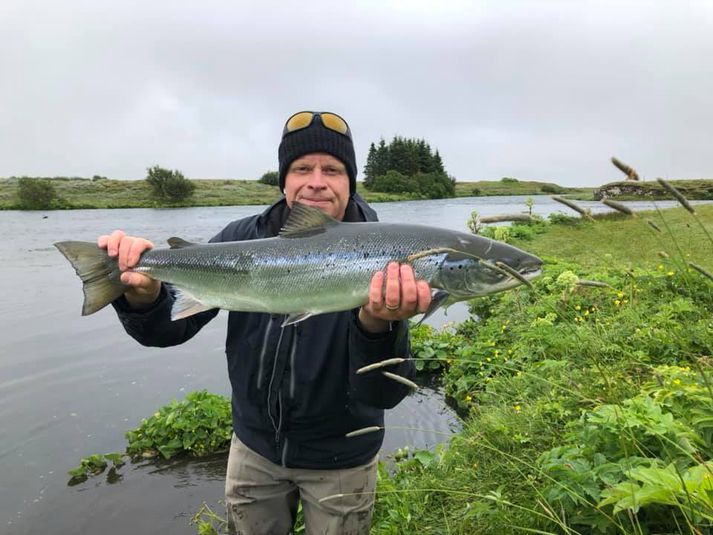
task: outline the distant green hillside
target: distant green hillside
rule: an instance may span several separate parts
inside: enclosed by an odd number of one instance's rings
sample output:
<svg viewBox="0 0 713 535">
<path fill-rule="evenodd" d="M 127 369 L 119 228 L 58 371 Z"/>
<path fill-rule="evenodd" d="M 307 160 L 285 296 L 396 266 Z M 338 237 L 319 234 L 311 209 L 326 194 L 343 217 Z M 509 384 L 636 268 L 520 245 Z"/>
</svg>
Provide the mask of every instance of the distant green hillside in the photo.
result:
<svg viewBox="0 0 713 535">
<path fill-rule="evenodd" d="M 553 183 L 533 181 L 524 181 L 512 178 L 504 178 L 498 181 L 456 182 L 456 197 L 479 196 L 522 195 L 535 195 L 568 194 L 575 195 L 580 198 L 591 198 L 591 194 L 597 188 L 571 188 L 563 187 Z"/>
<path fill-rule="evenodd" d="M 280 197 L 279 188 L 250 180 L 216 179 L 193 179 L 197 187 L 192 198 L 184 202 L 171 204 L 160 203 L 152 197 L 150 188 L 145 180 L 88 179 L 59 177 L 50 179 L 59 198 L 55 208 L 62 209 L 166 207 L 256 205 L 270 204 Z M 591 198 L 592 188 L 564 188 L 555 184 L 531 181 L 519 181 L 511 178 L 499 181 L 456 182 L 456 197 L 510 195 L 569 194 L 582 198 Z M 18 209 L 17 193 L 18 180 L 14 178 L 0 179 L 0 209 Z M 419 197 L 413 195 L 370 192 L 359 181 L 357 191 L 369 202 L 382 202 L 412 200 Z"/>
</svg>

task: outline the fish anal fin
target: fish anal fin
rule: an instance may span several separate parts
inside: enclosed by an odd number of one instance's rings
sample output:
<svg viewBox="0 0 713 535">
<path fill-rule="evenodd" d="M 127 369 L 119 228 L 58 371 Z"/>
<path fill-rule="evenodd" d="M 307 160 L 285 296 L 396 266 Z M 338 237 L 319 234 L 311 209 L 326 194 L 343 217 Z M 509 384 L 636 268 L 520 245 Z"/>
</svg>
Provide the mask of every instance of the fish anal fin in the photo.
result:
<svg viewBox="0 0 713 535">
<path fill-rule="evenodd" d="M 328 227 L 340 224 L 336 219 L 330 217 L 320 210 L 298 202 L 294 202 L 284 227 L 280 231 L 279 236 L 285 238 L 294 238 L 311 236 L 325 232 Z"/>
<path fill-rule="evenodd" d="M 171 318 L 173 321 L 191 316 L 204 311 L 209 310 L 215 307 L 204 304 L 189 293 L 184 290 L 179 289 L 175 289 L 174 297 L 174 301 L 171 312 Z"/>
<path fill-rule="evenodd" d="M 167 241 L 171 249 L 179 249 L 196 245 L 195 243 L 189 242 L 181 238 L 177 237 L 170 237 Z"/>
<path fill-rule="evenodd" d="M 289 315 L 282 324 L 281 327 L 284 328 L 284 327 L 298 323 L 312 316 L 314 314 L 311 312 L 305 312 L 303 313 L 294 313 Z"/>
</svg>

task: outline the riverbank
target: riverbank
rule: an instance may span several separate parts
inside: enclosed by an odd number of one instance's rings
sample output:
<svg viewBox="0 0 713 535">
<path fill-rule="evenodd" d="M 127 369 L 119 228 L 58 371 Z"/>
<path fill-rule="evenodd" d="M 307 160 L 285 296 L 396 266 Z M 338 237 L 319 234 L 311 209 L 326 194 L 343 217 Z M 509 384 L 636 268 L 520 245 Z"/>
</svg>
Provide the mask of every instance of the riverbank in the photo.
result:
<svg viewBox="0 0 713 535">
<path fill-rule="evenodd" d="M 86 179 L 78 178 L 52 178 L 51 182 L 59 199 L 56 205 L 57 209 L 145 208 L 260 205 L 270 204 L 281 196 L 277 187 L 263 184 L 253 180 L 207 179 L 192 180 L 197 185 L 194 195 L 188 200 L 170 205 L 156 201 L 152 196 L 150 188 L 144 180 Z M 506 179 L 499 181 L 462 182 L 456 184 L 456 197 L 521 195 L 572 194 L 580 198 L 591 198 L 592 188 L 566 188 L 547 183 Z M 18 209 L 17 179 L 0 179 L 0 210 Z M 411 195 L 372 192 L 365 189 L 362 183 L 358 183 L 358 191 L 369 203 L 414 200 Z"/>
<path fill-rule="evenodd" d="M 606 198 L 621 200 L 655 200 L 671 198 L 670 193 L 657 181 L 623 181 L 605 184 L 593 192 L 593 200 L 599 200 Z M 675 186 L 688 200 L 713 200 L 713 179 L 697 179 L 695 180 L 676 180 L 668 181 Z"/>
<path fill-rule="evenodd" d="M 638 214 L 635 219 L 617 213 L 597 217 L 591 222 L 567 218 L 515 244 L 546 259 L 545 272 L 529 290 L 525 288 L 473 301 L 471 309 L 482 321 L 462 323 L 455 332 L 440 337 L 457 339 L 444 359 L 443 381 L 449 398 L 467 415 L 464 430 L 450 441 L 448 448 L 411 456 L 393 477 L 384 473 L 379 485 L 373 533 L 406 533 L 460 533 L 649 533 L 707 533 L 713 526 L 713 436 L 710 423 L 713 416 L 713 325 L 710 318 L 713 307 L 713 205 L 698 205 L 695 217 L 681 208 Z"/>
</svg>

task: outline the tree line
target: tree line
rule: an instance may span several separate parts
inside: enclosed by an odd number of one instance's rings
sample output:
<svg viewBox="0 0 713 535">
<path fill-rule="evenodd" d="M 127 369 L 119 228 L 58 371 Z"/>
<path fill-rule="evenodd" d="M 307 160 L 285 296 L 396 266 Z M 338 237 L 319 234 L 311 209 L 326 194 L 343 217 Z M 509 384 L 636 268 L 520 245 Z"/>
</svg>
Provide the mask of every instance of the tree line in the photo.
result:
<svg viewBox="0 0 713 535">
<path fill-rule="evenodd" d="M 371 143 L 364 169 L 364 186 L 371 191 L 394 193 L 408 193 L 415 197 L 436 198 L 449 197 L 455 195 L 455 180 L 446 173 L 443 162 L 438 150 L 434 152 L 424 139 L 405 138 L 396 135 L 388 145 L 382 137 L 378 144 Z"/>
<path fill-rule="evenodd" d="M 364 169 L 364 185 L 368 190 L 379 192 L 407 194 L 415 198 L 443 198 L 455 196 L 455 180 L 446 173 L 441 156 L 437 150 L 433 151 L 428 143 L 422 139 L 413 139 L 396 136 L 388 145 L 382 137 L 378 144 L 371 143 Z M 171 170 L 156 165 L 147 169 L 146 180 L 157 202 L 168 204 L 180 203 L 189 199 L 196 189 L 195 183 L 186 177 L 178 170 Z M 50 178 L 21 177 L 18 182 L 18 204 L 21 209 L 37 209 L 60 208 L 62 203 Z M 278 174 L 274 171 L 267 171 L 258 181 L 264 184 L 278 185 Z M 106 180 L 104 176 L 95 175 L 92 180 Z"/>
</svg>

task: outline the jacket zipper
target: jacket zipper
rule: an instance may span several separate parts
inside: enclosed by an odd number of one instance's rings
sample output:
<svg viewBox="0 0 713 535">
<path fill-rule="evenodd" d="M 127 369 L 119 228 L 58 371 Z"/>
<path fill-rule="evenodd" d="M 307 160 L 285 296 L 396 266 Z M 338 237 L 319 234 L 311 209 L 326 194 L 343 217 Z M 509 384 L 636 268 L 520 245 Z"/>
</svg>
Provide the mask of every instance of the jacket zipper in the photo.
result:
<svg viewBox="0 0 713 535">
<path fill-rule="evenodd" d="M 267 345 L 270 331 L 275 318 L 275 316 L 271 316 L 268 322 L 266 330 L 263 339 L 262 347 L 261 352 L 259 358 L 259 363 L 257 379 L 257 389 L 260 390 L 262 386 L 262 379 L 264 371 L 264 362 L 267 350 Z"/>
<path fill-rule="evenodd" d="M 267 412 L 273 426 L 276 432 L 276 441 L 279 434 L 279 430 L 271 411 L 271 405 L 272 387 L 275 377 L 276 370 L 282 338 L 284 333 L 284 329 L 281 329 L 280 334 L 276 348 L 273 363 L 273 368 L 271 376 L 268 387 L 267 406 Z M 280 400 L 278 396 L 278 412 L 281 413 L 279 405 Z"/>
</svg>

